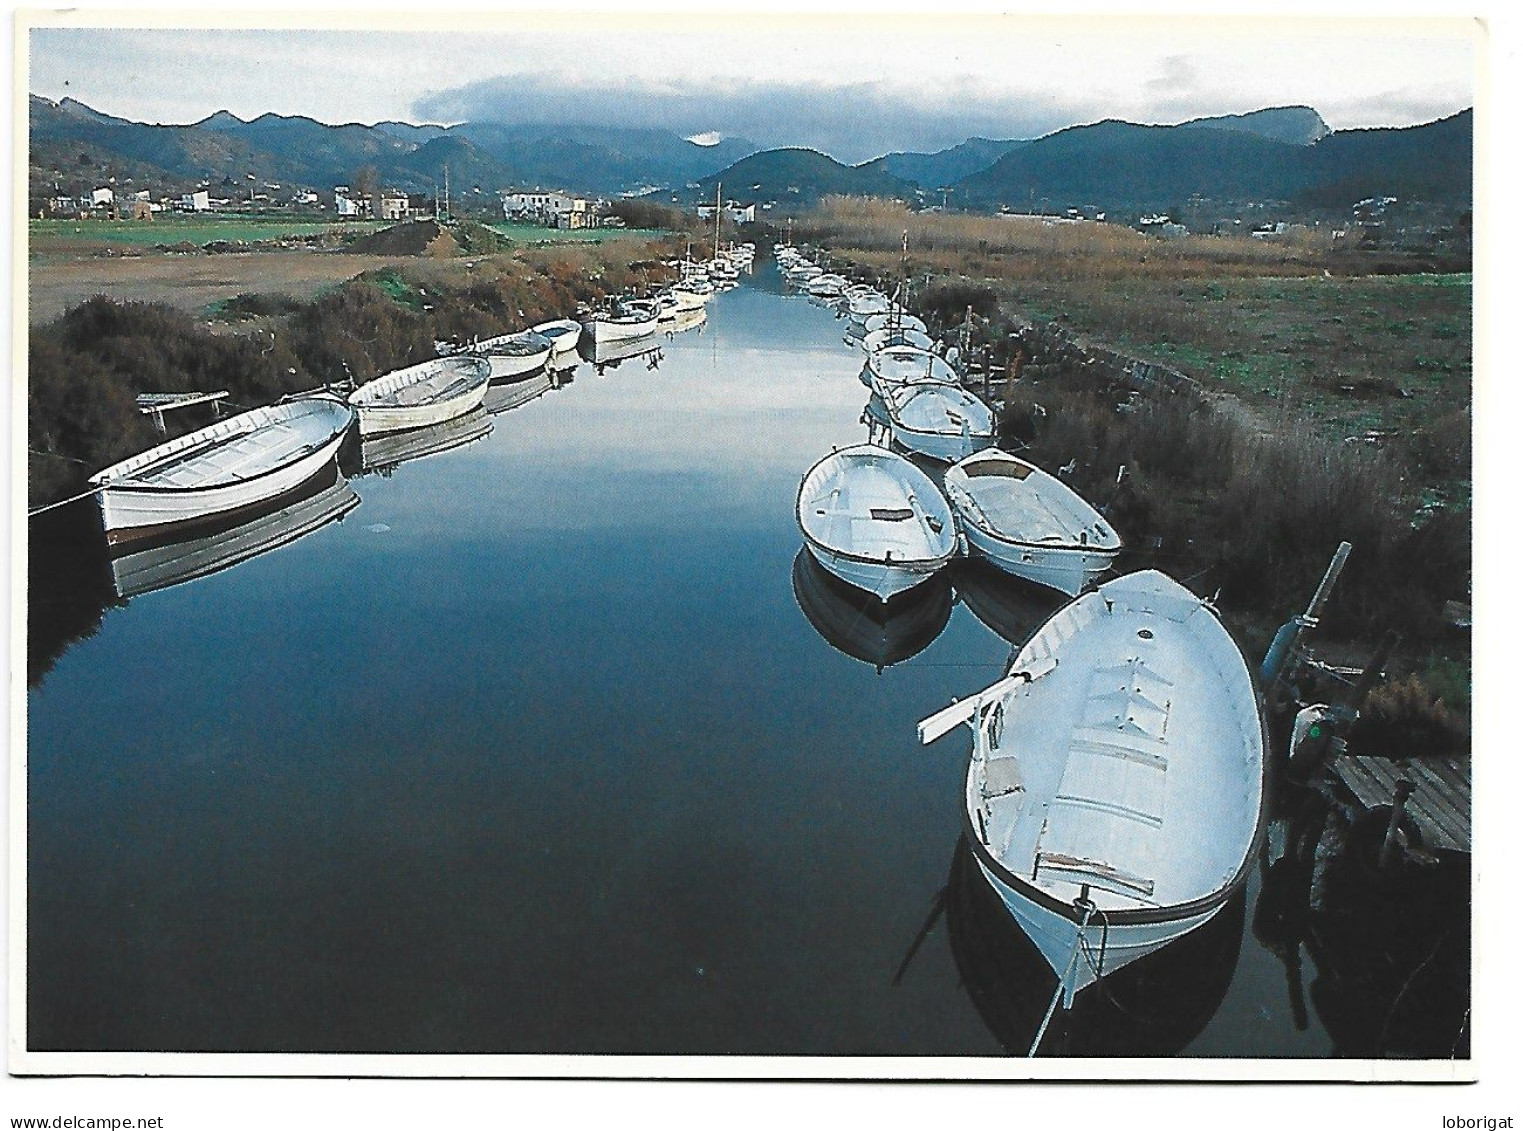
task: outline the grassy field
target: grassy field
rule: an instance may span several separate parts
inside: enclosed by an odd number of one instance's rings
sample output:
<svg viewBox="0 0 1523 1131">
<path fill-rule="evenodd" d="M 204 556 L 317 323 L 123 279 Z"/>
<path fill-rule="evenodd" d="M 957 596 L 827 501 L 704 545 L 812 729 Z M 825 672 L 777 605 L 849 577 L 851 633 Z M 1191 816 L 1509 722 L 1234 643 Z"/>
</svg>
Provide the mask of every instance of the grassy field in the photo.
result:
<svg viewBox="0 0 1523 1131">
<path fill-rule="evenodd" d="M 505 238 L 518 242 L 543 244 L 591 242 L 595 243 L 632 237 L 644 239 L 659 237 L 667 233 L 656 230 L 605 228 L 562 230 L 505 222 L 494 222 L 484 225 Z"/>
<path fill-rule="evenodd" d="M 1421 433 L 1467 431 L 1472 379 L 1472 282 L 1470 274 L 1391 273 L 1391 262 L 1370 260 L 1348 250 L 1353 234 L 1335 240 L 1329 232 L 1305 231 L 1287 242 L 1202 236 L 1164 240 L 1112 224 L 1064 225 L 996 217 L 914 213 L 886 203 L 834 200 L 825 203 L 802 227 L 843 258 L 889 275 L 899 274 L 905 255 L 912 280 L 963 278 L 990 287 L 1004 310 L 1035 322 L 1058 321 L 1083 338 L 1176 367 L 1215 392 L 1231 394 L 1273 428 L 1295 421 L 1337 441 L 1377 431 L 1425 441 Z"/>
<path fill-rule="evenodd" d="M 1061 318 L 1074 329 L 1139 357 L 1174 365 L 1213 390 L 1233 393 L 1276 418 L 1294 416 L 1335 437 L 1359 436 L 1371 430 L 1412 432 L 1469 405 L 1471 390 L 1471 277 L 1447 275 L 1234 278 L 1164 281 L 1046 282 L 1032 279 L 999 283 L 999 289 L 1034 321 Z"/>
<path fill-rule="evenodd" d="M 1040 464 L 1071 467 L 1070 483 L 1108 510 L 1134 551 L 1129 569 L 1153 561 L 1220 597 L 1259 655 L 1272 630 L 1309 595 L 1340 539 L 1356 545 L 1323 630 L 1364 655 L 1387 627 L 1403 633 L 1402 667 L 1456 709 L 1468 707 L 1468 639 L 1450 627 L 1446 602 L 1469 603 L 1473 280 L 1467 270 L 1435 275 L 1426 261 L 1357 250 L 1358 234 L 1308 230 L 1285 242 L 1206 236 L 1161 239 L 1116 225 L 910 212 L 886 203 L 835 199 L 793 225 L 793 240 L 821 245 L 835 268 L 890 281 L 906 270 L 915 287 L 911 303 L 954 324 L 970 302 L 989 318 L 977 335 L 1000 368 L 1022 351 L 1013 336 L 1022 322 L 1059 325 L 1081 344 L 1168 364 L 1195 378 L 1208 394 L 1204 405 L 1170 398 L 1118 406 L 1119 393 L 1088 376 L 1083 365 L 1030 356 L 1030 378 L 1006 387 L 1002 419 L 1008 437 Z"/>
<path fill-rule="evenodd" d="M 35 254 L 69 250 L 84 243 L 139 248 L 184 242 L 203 244 L 215 241 L 257 242 L 330 233 L 363 236 L 388 225 L 378 222 L 309 221 L 286 218 L 263 218 L 232 214 L 215 216 L 175 216 L 148 221 L 120 220 L 31 220 L 28 224 L 30 251 Z"/>
<path fill-rule="evenodd" d="M 202 245 L 218 241 L 252 243 L 316 236 L 331 236 L 336 244 L 368 235 L 392 225 L 378 221 L 334 221 L 233 214 L 211 215 L 173 215 L 149 221 L 69 220 L 29 220 L 29 252 L 33 256 L 87 253 L 100 248 L 147 250 L 162 244 L 188 243 Z M 560 230 L 495 221 L 484 226 L 514 242 L 542 244 L 597 242 L 627 238 L 651 238 L 664 233 L 621 229 Z"/>
</svg>

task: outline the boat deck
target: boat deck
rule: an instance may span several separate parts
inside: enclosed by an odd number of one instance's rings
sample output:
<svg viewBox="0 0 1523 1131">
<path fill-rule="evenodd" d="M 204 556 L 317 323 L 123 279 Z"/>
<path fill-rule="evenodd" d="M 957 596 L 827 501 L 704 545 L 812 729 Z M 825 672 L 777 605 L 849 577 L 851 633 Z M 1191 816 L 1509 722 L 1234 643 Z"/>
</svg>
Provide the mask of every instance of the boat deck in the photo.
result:
<svg viewBox="0 0 1523 1131">
<path fill-rule="evenodd" d="M 152 487 L 191 488 L 234 482 L 270 467 L 284 465 L 313 451 L 329 438 L 327 432 L 315 436 L 312 429 L 286 422 L 271 422 L 257 428 L 210 437 L 193 447 L 171 454 L 134 472 L 129 478 L 133 484 Z"/>
<path fill-rule="evenodd" d="M 1232 640 L 1199 601 L 1162 592 L 1140 594 L 1103 588 L 1062 610 L 1024 649 L 1016 664 L 1036 677 L 1005 696 L 987 764 L 975 758 L 969 780 L 969 806 L 995 859 L 1066 904 L 1087 884 L 1099 908 L 1110 910 L 1166 906 L 1212 895 L 1232 879 L 1248 852 L 1257 827 L 1262 788 L 1262 739 L 1250 678 Z"/>
<path fill-rule="evenodd" d="M 825 546 L 880 560 L 890 551 L 895 559 L 904 561 L 933 559 L 945 555 L 952 535 L 945 520 L 931 515 L 923 502 L 892 468 L 867 459 L 854 461 L 849 474 L 840 474 L 827 478 L 813 497 L 803 499 L 802 514 L 808 532 Z"/>
<path fill-rule="evenodd" d="M 1117 537 L 1089 507 L 1077 507 L 1065 484 L 1014 460 L 985 460 L 963 469 L 964 475 L 949 474 L 949 484 L 965 493 L 984 520 L 983 525 L 1004 537 L 1024 542 L 1069 546 L 1084 543 L 1098 550 L 1115 548 Z"/>
</svg>

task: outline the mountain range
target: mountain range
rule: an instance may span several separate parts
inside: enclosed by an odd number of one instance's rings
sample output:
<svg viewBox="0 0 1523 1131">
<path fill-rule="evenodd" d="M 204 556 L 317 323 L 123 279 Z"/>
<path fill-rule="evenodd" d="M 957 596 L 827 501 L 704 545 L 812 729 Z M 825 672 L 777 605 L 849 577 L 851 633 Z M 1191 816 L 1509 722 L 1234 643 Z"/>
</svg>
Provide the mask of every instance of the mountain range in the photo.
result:
<svg viewBox="0 0 1523 1131">
<path fill-rule="evenodd" d="M 669 132 L 563 123 L 518 126 L 474 121 L 452 126 L 402 123 L 328 125 L 307 117 L 267 114 L 248 121 L 223 110 L 191 125 L 152 125 L 103 114 L 70 98 L 54 103 L 33 94 L 29 101 L 32 192 L 75 191 L 101 171 L 170 189 L 201 183 L 247 185 L 250 181 L 324 189 L 361 178 L 413 192 L 433 191 L 447 166 L 453 191 L 556 188 L 606 195 L 660 191 L 693 202 L 705 199 L 721 181 L 729 198 L 804 206 L 830 193 L 894 197 L 982 208 L 1097 204 L 1103 208 L 1166 209 L 1193 195 L 1222 200 L 1289 200 L 1336 207 L 1379 194 L 1466 206 L 1472 190 L 1472 111 L 1415 127 L 1332 132 L 1314 108 L 1294 105 L 1157 126 L 1110 120 L 1063 129 L 1037 139 L 973 138 L 934 153 L 897 152 L 851 166 L 811 149 L 764 149 L 738 137 L 703 146 Z"/>
<path fill-rule="evenodd" d="M 708 147 L 660 130 L 623 129 L 577 124 L 513 125 L 467 123 L 450 127 L 401 123 L 328 125 L 307 117 L 268 113 L 247 121 L 223 110 L 191 125 L 154 125 L 105 115 L 71 98 L 56 103 L 33 94 L 29 100 L 32 179 L 56 182 L 102 164 L 137 170 L 124 175 L 176 185 L 250 181 L 324 189 L 354 181 L 364 169 L 381 185 L 416 192 L 432 192 L 448 164 L 451 184 L 466 192 L 475 186 L 490 194 L 500 188 L 565 188 L 600 194 L 691 183 L 759 149 L 745 139 L 728 138 Z"/>
</svg>

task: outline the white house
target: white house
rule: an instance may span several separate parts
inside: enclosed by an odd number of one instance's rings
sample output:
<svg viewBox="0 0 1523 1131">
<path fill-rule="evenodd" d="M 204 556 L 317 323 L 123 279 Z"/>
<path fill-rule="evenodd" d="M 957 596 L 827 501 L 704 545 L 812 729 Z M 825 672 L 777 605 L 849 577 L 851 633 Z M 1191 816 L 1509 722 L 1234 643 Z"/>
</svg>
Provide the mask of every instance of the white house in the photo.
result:
<svg viewBox="0 0 1523 1131">
<path fill-rule="evenodd" d="M 408 194 L 395 190 L 386 190 L 379 195 L 379 209 L 380 219 L 384 220 L 395 221 L 407 219 L 411 212 Z"/>
<path fill-rule="evenodd" d="M 182 195 L 180 199 L 180 210 L 197 212 L 209 210 L 210 206 L 209 192 L 205 190 L 199 190 L 192 193 Z"/>
<path fill-rule="evenodd" d="M 108 206 L 114 203 L 114 190 L 108 187 L 104 187 L 94 189 L 91 194 L 91 207 Z"/>
</svg>

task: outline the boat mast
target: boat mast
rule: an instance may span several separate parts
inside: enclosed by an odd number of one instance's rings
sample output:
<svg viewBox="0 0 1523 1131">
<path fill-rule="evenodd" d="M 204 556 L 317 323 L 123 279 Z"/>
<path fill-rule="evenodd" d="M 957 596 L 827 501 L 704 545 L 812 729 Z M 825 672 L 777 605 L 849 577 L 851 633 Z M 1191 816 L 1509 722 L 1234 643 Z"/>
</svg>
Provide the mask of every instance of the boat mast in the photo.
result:
<svg viewBox="0 0 1523 1131">
<path fill-rule="evenodd" d="M 716 182 L 715 228 L 714 243 L 714 258 L 718 260 L 720 245 L 720 224 L 721 204 L 722 182 Z"/>
</svg>

